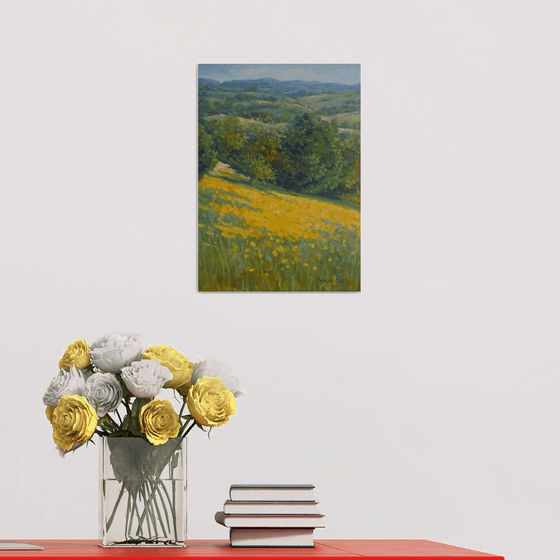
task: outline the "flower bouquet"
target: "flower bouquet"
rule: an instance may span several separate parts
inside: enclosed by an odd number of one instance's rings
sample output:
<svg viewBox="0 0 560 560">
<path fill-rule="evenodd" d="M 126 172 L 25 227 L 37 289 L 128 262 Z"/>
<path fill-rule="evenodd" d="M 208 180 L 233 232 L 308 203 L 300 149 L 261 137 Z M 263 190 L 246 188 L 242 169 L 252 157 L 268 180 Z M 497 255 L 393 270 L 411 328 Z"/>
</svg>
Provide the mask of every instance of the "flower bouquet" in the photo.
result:
<svg viewBox="0 0 560 560">
<path fill-rule="evenodd" d="M 89 345 L 85 340 L 78 340 L 68 346 L 59 363 L 59 373 L 49 384 L 43 399 L 57 449 L 62 457 L 91 441 L 94 434 L 101 436 L 100 455 L 100 506 L 99 533 L 102 546 L 163 545 L 186 546 L 186 436 L 194 426 L 211 429 L 225 424 L 236 411 L 236 397 L 246 394 L 239 381 L 227 366 L 215 360 L 200 359 L 196 364 L 170 346 L 163 345 L 144 348 L 136 334 L 109 333 Z M 179 413 L 170 401 L 155 398 L 162 389 L 171 389 L 179 408 Z"/>
</svg>

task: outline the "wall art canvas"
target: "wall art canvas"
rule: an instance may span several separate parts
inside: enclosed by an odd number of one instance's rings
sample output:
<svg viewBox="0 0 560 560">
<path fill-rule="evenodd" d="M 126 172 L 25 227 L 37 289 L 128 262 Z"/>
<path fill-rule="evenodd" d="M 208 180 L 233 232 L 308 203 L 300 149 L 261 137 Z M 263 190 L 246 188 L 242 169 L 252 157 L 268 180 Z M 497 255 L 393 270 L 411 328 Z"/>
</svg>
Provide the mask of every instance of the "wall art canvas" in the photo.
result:
<svg viewBox="0 0 560 560">
<path fill-rule="evenodd" d="M 198 291 L 203 292 L 241 291 L 260 292 L 360 292 L 360 64 L 200 64 L 198 68 Z"/>
</svg>

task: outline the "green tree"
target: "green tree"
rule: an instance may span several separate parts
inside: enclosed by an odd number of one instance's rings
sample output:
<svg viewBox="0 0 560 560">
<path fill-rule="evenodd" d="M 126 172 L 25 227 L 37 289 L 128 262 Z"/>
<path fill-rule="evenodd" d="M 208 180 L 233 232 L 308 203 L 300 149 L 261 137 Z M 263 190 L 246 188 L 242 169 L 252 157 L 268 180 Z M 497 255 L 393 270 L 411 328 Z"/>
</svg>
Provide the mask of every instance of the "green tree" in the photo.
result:
<svg viewBox="0 0 560 560">
<path fill-rule="evenodd" d="M 342 182 L 343 186 L 342 195 L 354 201 L 359 201 L 360 197 L 360 134 L 349 133 L 342 136 L 340 142 L 343 160 L 343 165 Z"/>
<path fill-rule="evenodd" d="M 212 137 L 208 133 L 205 128 L 203 121 L 200 121 L 198 131 L 198 175 L 199 179 L 214 168 L 218 160 L 216 151 Z"/>
<path fill-rule="evenodd" d="M 343 163 L 341 147 L 337 131 L 335 127 L 312 114 L 306 113 L 295 118 L 288 127 L 285 138 L 282 143 L 283 148 L 281 153 L 274 163 L 277 184 L 288 190 L 331 197 L 336 197 L 344 187 L 341 181 L 343 170 Z"/>
<path fill-rule="evenodd" d="M 262 125 L 254 123 L 246 127 L 245 136 L 245 143 L 243 149 L 239 152 L 235 166 L 239 171 L 248 176 L 253 180 L 270 182 L 274 182 L 275 178 L 275 173 L 273 165 L 279 154 L 281 147 L 280 141 L 277 134 L 273 131 Z"/>
<path fill-rule="evenodd" d="M 245 144 L 245 127 L 242 122 L 237 117 L 229 115 L 223 119 L 213 121 L 209 127 L 215 144 L 219 161 L 235 166 L 238 157 Z"/>
</svg>

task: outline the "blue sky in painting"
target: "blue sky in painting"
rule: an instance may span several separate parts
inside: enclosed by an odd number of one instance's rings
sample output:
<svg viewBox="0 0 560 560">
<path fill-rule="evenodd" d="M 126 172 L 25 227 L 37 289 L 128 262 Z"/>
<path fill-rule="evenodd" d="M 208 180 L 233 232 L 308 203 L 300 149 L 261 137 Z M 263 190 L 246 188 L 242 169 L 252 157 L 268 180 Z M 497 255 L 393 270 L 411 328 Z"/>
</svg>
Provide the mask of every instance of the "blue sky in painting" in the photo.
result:
<svg viewBox="0 0 560 560">
<path fill-rule="evenodd" d="M 326 82 L 331 82 L 345 84 L 360 84 L 360 64 L 354 64 L 198 64 L 198 78 L 210 78 L 220 81 L 244 79 L 275 78 L 279 80 L 296 80 Z"/>
</svg>

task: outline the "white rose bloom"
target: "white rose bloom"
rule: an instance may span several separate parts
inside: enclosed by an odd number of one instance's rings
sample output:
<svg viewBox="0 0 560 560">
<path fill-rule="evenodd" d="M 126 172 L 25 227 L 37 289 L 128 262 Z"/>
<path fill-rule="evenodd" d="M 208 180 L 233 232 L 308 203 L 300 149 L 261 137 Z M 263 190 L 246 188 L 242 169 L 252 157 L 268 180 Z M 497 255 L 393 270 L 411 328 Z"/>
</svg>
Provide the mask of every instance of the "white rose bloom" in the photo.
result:
<svg viewBox="0 0 560 560">
<path fill-rule="evenodd" d="M 90 345 L 91 362 L 99 369 L 104 372 L 119 373 L 123 367 L 141 359 L 142 351 L 142 346 L 139 340 L 140 334 L 110 333 L 98 339 Z"/>
<path fill-rule="evenodd" d="M 137 361 L 122 369 L 121 376 L 128 390 L 136 397 L 145 398 L 149 398 L 153 397 L 159 393 L 165 383 L 173 379 L 173 375 L 171 371 L 157 360 L 153 359 Z"/>
<path fill-rule="evenodd" d="M 95 373 L 87 380 L 84 391 L 84 395 L 90 404 L 96 408 L 99 418 L 114 410 L 118 407 L 123 397 L 123 391 L 119 382 L 113 374 L 109 373 Z"/>
<path fill-rule="evenodd" d="M 83 370 L 78 370 L 75 366 L 71 366 L 69 370 L 60 370 L 59 374 L 53 379 L 46 390 L 43 399 L 44 405 L 56 407 L 60 398 L 65 394 L 72 395 L 78 395 L 83 396 L 83 392 L 85 387 L 87 376 Z"/>
<path fill-rule="evenodd" d="M 246 391 L 242 387 L 240 380 L 233 373 L 229 366 L 217 360 L 211 359 L 208 360 L 201 358 L 199 363 L 195 367 L 191 379 L 191 384 L 194 385 L 198 380 L 204 376 L 213 377 L 218 377 L 222 379 L 223 385 L 231 391 L 235 397 L 246 395 Z"/>
</svg>

